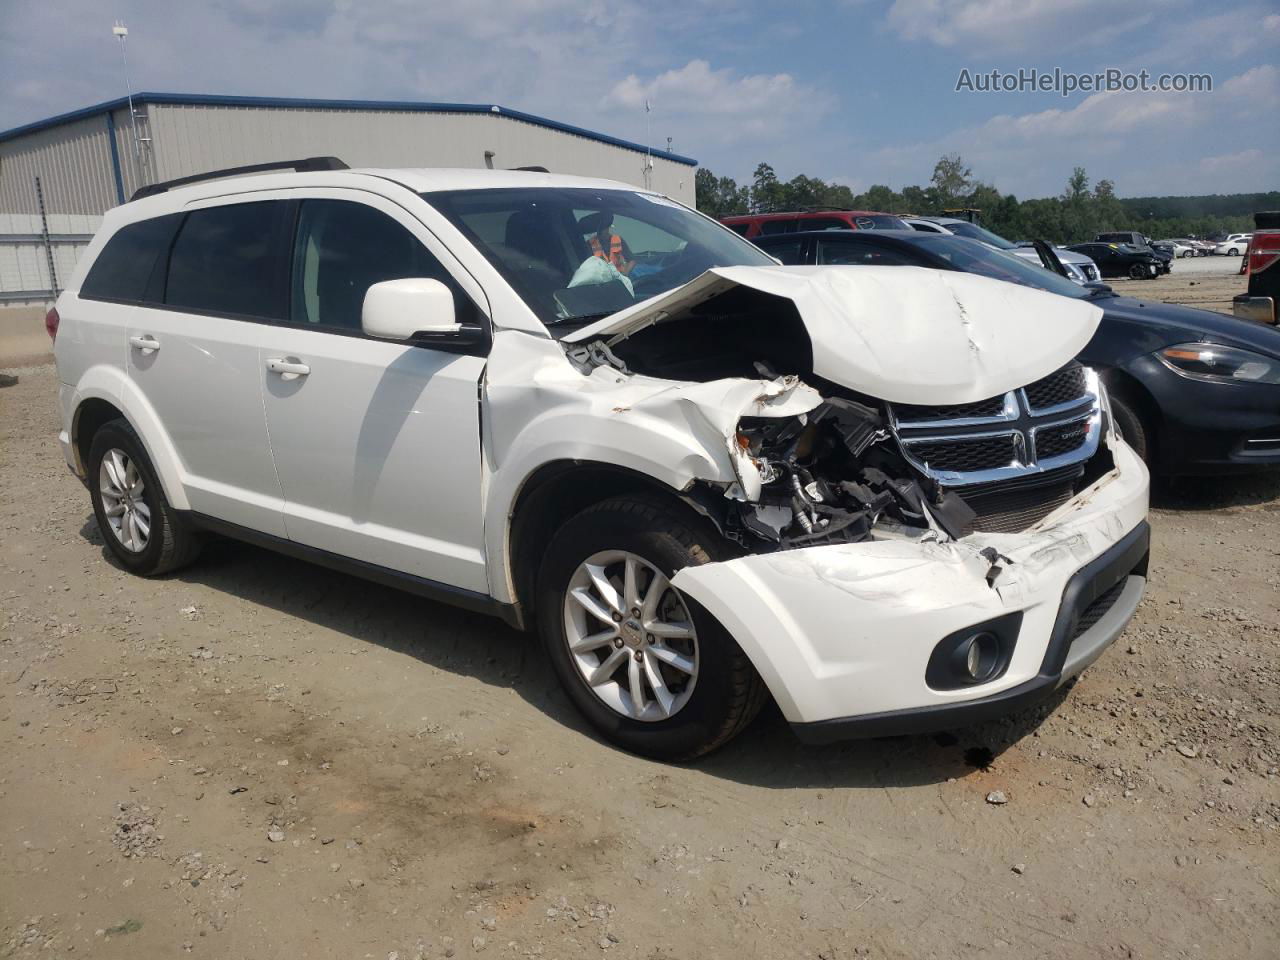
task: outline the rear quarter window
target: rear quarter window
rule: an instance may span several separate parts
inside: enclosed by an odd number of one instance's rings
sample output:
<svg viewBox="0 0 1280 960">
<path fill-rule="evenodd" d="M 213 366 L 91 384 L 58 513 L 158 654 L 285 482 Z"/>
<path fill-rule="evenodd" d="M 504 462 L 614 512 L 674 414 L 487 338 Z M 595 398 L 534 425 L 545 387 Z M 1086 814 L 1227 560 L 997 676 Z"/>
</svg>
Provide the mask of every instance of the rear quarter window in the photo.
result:
<svg viewBox="0 0 1280 960">
<path fill-rule="evenodd" d="M 159 302 L 163 297 L 164 269 L 171 243 L 182 220 L 182 214 L 172 214 L 125 225 L 111 236 L 89 270 L 79 292 L 80 298 L 131 303 Z"/>
</svg>

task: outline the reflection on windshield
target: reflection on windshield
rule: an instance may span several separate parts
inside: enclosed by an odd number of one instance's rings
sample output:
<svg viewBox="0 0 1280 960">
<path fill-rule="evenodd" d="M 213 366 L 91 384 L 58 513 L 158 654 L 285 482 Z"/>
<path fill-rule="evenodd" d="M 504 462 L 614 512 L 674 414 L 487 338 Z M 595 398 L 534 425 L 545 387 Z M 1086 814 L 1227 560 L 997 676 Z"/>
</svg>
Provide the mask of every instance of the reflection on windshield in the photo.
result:
<svg viewBox="0 0 1280 960">
<path fill-rule="evenodd" d="M 951 263 L 959 270 L 1019 284 L 1079 299 L 1090 296 L 1089 290 L 1055 273 L 1015 255 L 992 249 L 984 244 L 965 237 L 922 234 L 912 237 L 912 242 Z"/>
<path fill-rule="evenodd" d="M 426 193 L 423 197 L 460 229 L 512 286 L 538 317 L 551 328 L 576 326 L 687 283 L 711 267 L 738 265 L 767 266 L 775 263 L 768 255 L 726 228 L 664 197 L 631 191 L 572 188 L 511 188 Z"/>
<path fill-rule="evenodd" d="M 956 235 L 978 240 L 1002 250 L 1015 249 L 1015 244 L 1000 236 L 976 224 L 965 222 L 946 224 L 947 229 Z"/>
</svg>

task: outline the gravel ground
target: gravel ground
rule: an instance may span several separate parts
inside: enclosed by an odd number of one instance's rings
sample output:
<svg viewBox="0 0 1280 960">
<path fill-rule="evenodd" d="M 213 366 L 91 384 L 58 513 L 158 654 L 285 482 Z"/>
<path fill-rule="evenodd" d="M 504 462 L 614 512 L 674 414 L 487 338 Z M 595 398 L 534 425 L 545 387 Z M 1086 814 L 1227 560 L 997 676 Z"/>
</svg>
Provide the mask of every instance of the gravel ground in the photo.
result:
<svg viewBox="0 0 1280 960">
<path fill-rule="evenodd" d="M 1247 291 L 1247 278 L 1239 275 L 1240 258 L 1220 257 L 1179 259 L 1174 261 L 1171 273 L 1152 280 L 1113 279 L 1105 281 L 1120 295 L 1181 304 L 1228 314 L 1232 314 L 1232 298 Z"/>
<path fill-rule="evenodd" d="M 1133 626 L 1076 685 L 1045 707 L 990 726 L 940 735 L 804 749 L 769 709 L 730 747 L 692 767 L 661 766 L 598 743 L 575 716 L 529 639 L 494 621 L 233 543 L 213 542 L 198 565 L 166 580 L 131 578 L 108 560 L 84 490 L 66 470 L 56 447 L 55 374 L 50 366 L 6 371 L 0 391 L 0 957 L 323 957 L 398 960 L 433 957 L 823 958 L 1274 957 L 1278 921 L 1277 879 L 1280 587 L 1280 477 L 1207 482 L 1157 494 L 1151 588 Z"/>
</svg>

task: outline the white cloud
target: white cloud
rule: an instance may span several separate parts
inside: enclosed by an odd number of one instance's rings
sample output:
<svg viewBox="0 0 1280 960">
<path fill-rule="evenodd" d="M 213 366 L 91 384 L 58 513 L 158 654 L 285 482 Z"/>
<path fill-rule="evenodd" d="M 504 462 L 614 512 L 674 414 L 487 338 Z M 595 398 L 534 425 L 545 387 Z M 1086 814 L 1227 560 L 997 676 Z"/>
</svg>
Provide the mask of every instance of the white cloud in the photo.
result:
<svg viewBox="0 0 1280 960">
<path fill-rule="evenodd" d="M 602 100 L 602 108 L 619 107 L 630 110 L 643 110 L 647 102 L 664 116 L 686 119 L 716 117 L 720 121 L 714 130 L 703 129 L 703 133 L 727 142 L 811 123 L 834 108 L 835 100 L 829 94 L 799 83 L 789 74 L 741 74 L 729 68 L 713 69 L 706 60 L 695 59 L 678 68 L 663 72 L 646 81 L 631 73 L 614 86 Z"/>
<path fill-rule="evenodd" d="M 895 0 L 885 19 L 886 27 L 908 40 L 924 40 L 943 47 L 954 47 L 981 52 L 1024 50 L 1049 43 L 1054 50 L 1081 45 L 1103 35 L 1113 37 L 1147 23 L 1155 16 L 1147 4 L 1127 8 L 1110 0 Z"/>
<path fill-rule="evenodd" d="M 1264 157 L 1263 151 L 1257 148 L 1252 148 L 1234 153 L 1204 157 L 1199 162 L 1199 168 L 1206 173 L 1214 174 L 1226 171 L 1239 172 L 1242 168 L 1249 169 L 1259 167 Z"/>
</svg>

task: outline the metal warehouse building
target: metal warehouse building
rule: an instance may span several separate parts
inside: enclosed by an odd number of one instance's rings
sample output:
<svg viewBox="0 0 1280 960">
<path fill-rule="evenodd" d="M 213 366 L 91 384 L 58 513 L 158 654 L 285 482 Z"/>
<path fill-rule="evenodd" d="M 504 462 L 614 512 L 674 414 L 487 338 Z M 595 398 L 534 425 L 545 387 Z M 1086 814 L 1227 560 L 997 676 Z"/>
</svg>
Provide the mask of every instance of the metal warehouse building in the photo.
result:
<svg viewBox="0 0 1280 960">
<path fill-rule="evenodd" d="M 648 187 L 694 205 L 694 159 L 495 105 L 305 99 L 142 93 L 133 96 L 133 118 L 125 97 L 0 132 L 0 303 L 38 301 L 61 284 L 103 211 L 125 201 L 139 186 L 212 170 L 284 159 L 333 155 L 352 166 L 504 168 L 537 165 L 558 173 L 602 177 Z"/>
</svg>

